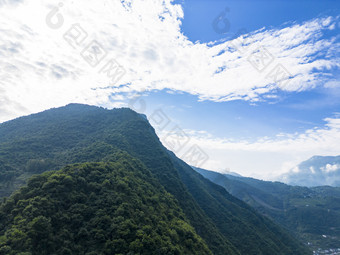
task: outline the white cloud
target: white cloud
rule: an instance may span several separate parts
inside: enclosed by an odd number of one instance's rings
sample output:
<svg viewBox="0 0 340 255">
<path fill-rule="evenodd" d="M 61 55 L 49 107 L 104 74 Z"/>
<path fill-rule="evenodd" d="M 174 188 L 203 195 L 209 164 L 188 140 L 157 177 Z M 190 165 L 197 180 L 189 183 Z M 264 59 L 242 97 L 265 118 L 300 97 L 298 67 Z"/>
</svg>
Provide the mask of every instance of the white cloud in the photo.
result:
<svg viewBox="0 0 340 255">
<path fill-rule="evenodd" d="M 338 155 L 340 150 L 340 118 L 325 118 L 325 126 L 307 130 L 303 133 L 287 134 L 281 134 L 276 137 L 268 137 L 260 138 L 253 142 L 245 141 L 237 141 L 229 139 L 218 138 L 206 132 L 189 130 L 184 130 L 184 132 L 191 140 L 176 155 L 184 159 L 185 152 L 194 144 L 198 145 L 210 158 L 201 166 L 207 169 L 219 171 L 229 168 L 233 171 L 241 174 L 245 176 L 250 176 L 259 178 L 274 179 L 281 175 L 290 171 L 299 172 L 299 170 L 296 166 L 301 162 L 315 155 Z M 168 131 L 161 131 L 159 135 L 163 143 L 167 145 L 166 138 L 168 135 Z M 185 141 L 179 138 L 176 134 L 169 137 L 175 141 Z M 326 166 L 326 171 L 330 171 L 336 166 Z"/>
<path fill-rule="evenodd" d="M 111 106 L 118 105 L 110 101 L 110 94 L 124 92 L 167 89 L 186 92 L 196 95 L 201 99 L 217 101 L 231 100 L 240 98 L 255 101 L 278 88 L 293 91 L 305 90 L 331 80 L 331 76 L 323 74 L 328 70 L 339 66 L 339 43 L 336 38 L 322 39 L 323 32 L 333 28 L 338 19 L 331 17 L 315 19 L 301 24 L 294 24 L 280 29 L 260 30 L 244 36 L 244 40 L 235 40 L 222 43 L 192 43 L 180 32 L 181 20 L 184 14 L 180 6 L 172 4 L 170 0 L 121 1 L 102 0 L 95 3 L 89 0 L 63 2 L 59 10 L 65 22 L 58 30 L 48 27 L 45 21 L 47 15 L 58 6 L 59 1 L 26 0 L 18 1 L 9 1 L 1 0 L 0 5 L 0 102 L 0 121 L 37 111 L 74 102 Z M 90 67 L 80 56 L 80 51 L 92 40 L 97 40 L 108 53 L 107 59 L 114 58 L 125 68 L 126 74 L 114 87 L 110 87 L 108 77 L 99 71 L 103 64 L 95 68 Z M 268 67 L 260 73 L 247 61 L 249 54 L 260 47 L 264 47 L 275 58 Z M 62 38 L 64 34 L 73 24 L 78 24 L 87 32 L 88 37 L 79 47 L 73 48 Z M 268 77 L 269 72 L 278 64 L 282 64 L 291 76 L 288 84 L 273 82 L 273 77 Z M 58 20 L 54 16 L 52 23 Z M 243 47 L 245 43 L 250 47 Z"/>
<path fill-rule="evenodd" d="M 325 89 L 326 88 L 334 89 L 336 88 L 340 88 L 340 81 L 335 80 L 331 80 L 327 82 L 324 84 Z"/>
<path fill-rule="evenodd" d="M 332 172 L 333 172 L 337 171 L 340 167 L 340 165 L 336 164 L 326 164 L 326 166 L 325 167 L 321 167 L 321 170 L 327 173 Z"/>
<path fill-rule="evenodd" d="M 59 1 L 26 0 L 18 1 L 0 0 L 0 122 L 22 115 L 75 102 L 102 105 L 110 107 L 121 106 L 124 92 L 167 89 L 168 92 L 185 92 L 196 95 L 203 100 L 222 101 L 240 99 L 256 101 L 275 97 L 275 90 L 279 88 L 290 91 L 300 91 L 324 84 L 328 88 L 338 87 L 339 82 L 326 71 L 340 67 L 338 38 L 325 39 L 322 34 L 326 31 L 334 29 L 339 18 L 330 17 L 311 20 L 301 24 L 292 24 L 279 29 L 262 29 L 240 37 L 234 40 L 221 43 L 214 42 L 206 44 L 190 41 L 180 32 L 181 20 L 184 14 L 180 6 L 172 4 L 170 0 L 123 1 L 101 0 L 94 3 L 89 0 L 63 2 L 63 6 L 59 7 Z M 281 134 L 274 138 L 265 137 L 253 142 L 232 140 L 217 138 L 205 132 L 186 131 L 190 136 L 190 141 L 186 146 L 197 144 L 210 156 L 204 167 L 219 170 L 229 168 L 244 175 L 261 176 L 277 175 L 292 169 L 297 163 L 314 155 L 335 155 L 339 153 L 340 135 L 340 119 L 328 118 L 324 127 L 308 130 L 301 134 Z M 98 41 L 109 54 L 96 68 L 91 67 L 81 56 L 81 51 L 93 40 Z M 125 68 L 126 74 L 114 86 L 110 86 L 109 78 L 103 73 L 99 73 L 106 61 L 113 58 Z M 78 47 L 73 48 L 62 38 L 73 24 L 79 24 L 86 32 L 88 36 Z M 273 57 L 267 68 L 260 72 L 247 60 L 254 60 L 250 55 L 257 49 L 264 49 Z M 289 83 L 281 82 L 275 83 L 268 75 L 279 63 L 290 73 Z M 45 21 L 48 14 L 57 6 L 64 22 L 59 29 L 51 29 Z M 177 154 L 180 156 L 185 152 L 185 148 Z M 53 15 L 52 23 L 59 20 Z"/>
</svg>

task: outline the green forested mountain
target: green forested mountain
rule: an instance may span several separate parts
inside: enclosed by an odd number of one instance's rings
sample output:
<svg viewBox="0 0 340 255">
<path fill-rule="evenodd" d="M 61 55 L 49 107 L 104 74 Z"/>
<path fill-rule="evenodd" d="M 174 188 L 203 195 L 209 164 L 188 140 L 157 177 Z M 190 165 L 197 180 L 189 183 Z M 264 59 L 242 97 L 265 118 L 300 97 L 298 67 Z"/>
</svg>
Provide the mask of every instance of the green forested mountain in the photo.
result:
<svg viewBox="0 0 340 255">
<path fill-rule="evenodd" d="M 220 185 L 233 195 L 244 201 L 261 213 L 271 218 L 297 235 L 302 240 L 307 243 L 315 250 L 319 248 L 325 249 L 336 248 L 340 248 L 340 188 L 324 186 L 310 188 L 297 186 L 292 186 L 277 182 L 273 182 L 263 181 L 255 179 L 222 174 L 197 168 L 194 169 L 213 182 Z"/>
<path fill-rule="evenodd" d="M 69 164 L 91 162 L 111 162 L 117 153 L 127 154 L 141 161 L 165 190 L 170 194 L 183 212 L 183 216 L 205 242 L 210 250 L 215 254 L 310 254 L 309 250 L 293 237 L 268 219 L 262 216 L 243 202 L 232 196 L 219 186 L 207 180 L 197 173 L 189 166 L 163 147 L 153 129 L 145 118 L 129 109 L 120 109 L 108 110 L 101 108 L 83 105 L 72 104 L 65 107 L 50 110 L 4 123 L 0 125 L 0 196 L 7 196 L 24 184 L 31 175 L 42 173 L 49 170 L 59 169 Z M 15 212 L 20 211 L 17 203 L 12 207 Z M 50 172 L 42 175 L 48 178 Z M 33 188 L 27 187 L 25 192 Z M 15 194 L 9 201 L 15 199 Z M 7 201 L 3 206 L 9 206 Z"/>
<path fill-rule="evenodd" d="M 29 181 L 27 186 L 17 192 L 0 207 L 0 254 L 6 255 L 27 254 L 49 255 L 54 254 L 188 254 L 212 254 L 203 240 L 196 233 L 185 217 L 177 202 L 139 161 L 125 155 L 117 155 L 113 163 L 86 163 L 69 166 L 59 171 L 50 171 L 34 177 Z"/>
</svg>

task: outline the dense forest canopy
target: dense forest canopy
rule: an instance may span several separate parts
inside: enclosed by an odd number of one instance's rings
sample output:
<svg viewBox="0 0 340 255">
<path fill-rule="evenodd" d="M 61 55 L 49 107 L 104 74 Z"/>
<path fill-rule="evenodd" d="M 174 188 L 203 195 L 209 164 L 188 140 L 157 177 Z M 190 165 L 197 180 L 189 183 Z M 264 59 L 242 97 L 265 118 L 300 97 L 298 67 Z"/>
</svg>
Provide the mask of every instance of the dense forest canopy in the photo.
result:
<svg viewBox="0 0 340 255">
<path fill-rule="evenodd" d="M 141 162 L 125 155 L 114 162 L 108 163 L 86 163 L 69 166 L 59 171 L 50 171 L 32 178 L 24 188 L 17 192 L 0 207 L 0 254 L 6 255 L 27 254 L 47 255 L 52 254 L 174 254 L 212 254 L 205 243 L 195 232 L 188 222 L 174 197 L 166 192 L 163 188 Z"/>
</svg>

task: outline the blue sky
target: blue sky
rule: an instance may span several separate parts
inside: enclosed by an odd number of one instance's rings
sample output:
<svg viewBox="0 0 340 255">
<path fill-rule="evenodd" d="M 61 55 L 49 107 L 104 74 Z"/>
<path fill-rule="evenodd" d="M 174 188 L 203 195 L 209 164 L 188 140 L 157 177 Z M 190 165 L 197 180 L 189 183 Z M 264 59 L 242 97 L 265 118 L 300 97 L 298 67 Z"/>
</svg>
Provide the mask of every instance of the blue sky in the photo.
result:
<svg viewBox="0 0 340 255">
<path fill-rule="evenodd" d="M 181 124 L 184 128 L 192 129 L 205 130 L 217 136 L 235 138 L 239 139 L 246 138 L 250 140 L 265 136 L 274 136 L 279 133 L 289 133 L 300 132 L 317 126 L 324 125 L 323 119 L 332 115 L 340 109 L 339 90 L 337 90 L 337 96 L 324 89 L 316 89 L 297 93 L 280 93 L 280 98 L 272 102 L 265 102 L 253 103 L 240 100 L 219 103 L 208 101 L 198 101 L 196 96 L 184 93 L 174 94 L 164 92 L 166 91 L 151 93 L 147 96 L 143 96 L 148 105 L 148 114 L 152 114 L 153 110 L 160 107 L 166 111 L 170 118 L 175 120 Z"/>
<path fill-rule="evenodd" d="M 281 133 L 302 133 L 310 129 L 323 127 L 325 123 L 324 118 L 333 117 L 340 111 L 340 87 L 326 88 L 319 86 L 315 88 L 292 92 L 280 91 L 276 93 L 277 98 L 260 102 L 252 102 L 241 100 L 235 100 L 227 102 L 213 102 L 208 100 L 202 101 L 195 96 L 187 93 L 169 93 L 165 90 L 151 93 L 144 97 L 150 109 L 147 113 L 151 115 L 155 108 L 162 108 L 171 119 L 180 124 L 183 129 L 204 130 L 215 136 L 229 139 L 255 141 L 262 137 L 273 137 Z M 253 1 L 232 1 L 215 0 L 211 1 L 197 0 L 188 0 L 184 1 L 175 1 L 183 6 L 184 18 L 180 31 L 193 42 L 208 43 L 214 41 L 224 41 L 232 39 L 241 31 L 251 32 L 261 29 L 280 28 L 291 24 L 302 23 L 309 20 L 320 17 L 336 16 L 340 14 L 340 2 L 332 0 L 324 1 L 311 0 L 297 1 L 279 1 L 275 0 Z M 337 36 L 339 28 L 322 35 L 327 38 Z M 331 71 L 336 80 L 340 80 L 339 68 Z M 215 20 L 222 16 L 226 23 L 219 21 L 217 30 Z"/>
<path fill-rule="evenodd" d="M 289 172 L 300 162 L 314 155 L 339 155 L 340 149 L 340 2 L 335 0 L 269 1 L 165 0 L 121 1 L 101 0 L 95 5 L 89 0 L 64 2 L 60 1 L 26 0 L 14 1 L 0 0 L 0 103 L 0 121 L 5 121 L 21 116 L 70 103 L 83 103 L 107 107 L 129 107 L 147 115 L 164 145 L 190 164 L 221 172 L 234 171 L 244 175 L 267 179 L 278 179 L 281 174 Z M 95 48 L 99 55 L 91 58 Z M 198 148 L 199 153 L 193 153 L 193 148 Z M 143 108 L 135 107 L 142 102 Z"/>
<path fill-rule="evenodd" d="M 318 17 L 327 16 L 331 15 L 335 16 L 339 15 L 340 2 L 336 0 L 326 0 L 322 1 L 314 0 L 302 0 L 298 1 L 292 0 L 257 0 L 253 1 L 249 0 L 213 0 L 211 1 L 201 0 L 176 1 L 184 6 L 184 17 L 182 28 L 183 33 L 192 41 L 208 42 L 218 40 L 222 40 L 226 38 L 231 38 L 237 33 L 239 29 L 245 29 L 250 32 L 263 28 L 280 27 L 287 23 L 294 22 L 303 22 Z M 221 33 L 225 27 L 222 23 L 218 26 L 221 30 L 215 30 L 212 25 L 215 18 L 220 15 L 227 18 L 227 23 L 230 24 L 230 29 L 225 33 Z"/>
<path fill-rule="evenodd" d="M 322 87 L 297 93 L 278 92 L 279 98 L 270 101 L 257 103 L 247 102 L 238 100 L 229 102 L 218 103 L 208 102 L 199 102 L 196 97 L 189 94 L 172 95 L 164 92 L 152 93 L 149 99 L 153 104 L 165 104 L 169 106 L 169 113 L 186 127 L 207 130 L 219 136 L 246 137 L 251 138 L 268 135 L 274 135 L 279 132 L 286 132 L 290 133 L 307 129 L 323 124 L 323 119 L 340 110 L 339 89 L 326 89 Z M 250 32 L 263 28 L 281 27 L 286 24 L 303 22 L 318 17 L 322 17 L 331 15 L 335 16 L 340 15 L 340 2 L 335 0 L 320 1 L 316 0 L 289 1 L 270 0 L 256 1 L 214 0 L 210 1 L 202 0 L 188 0 L 184 1 L 175 1 L 182 5 L 184 10 L 184 17 L 181 31 L 192 41 L 208 42 L 233 38 L 240 28 Z M 216 31 L 213 21 L 220 15 L 226 18 L 229 29 L 224 30 L 224 22 L 219 25 L 220 30 Z M 334 76 L 340 79 L 339 70 L 334 70 Z M 326 35 L 330 37 L 338 33 L 339 29 Z M 219 31 L 229 31 L 223 34 Z"/>
</svg>

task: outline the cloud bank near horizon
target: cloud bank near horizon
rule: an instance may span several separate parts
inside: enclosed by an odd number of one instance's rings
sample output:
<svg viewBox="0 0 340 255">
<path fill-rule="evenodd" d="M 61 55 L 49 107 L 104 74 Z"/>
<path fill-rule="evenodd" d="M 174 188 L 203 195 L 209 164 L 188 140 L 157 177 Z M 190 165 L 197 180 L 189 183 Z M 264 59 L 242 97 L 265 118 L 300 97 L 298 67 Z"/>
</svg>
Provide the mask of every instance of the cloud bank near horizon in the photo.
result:
<svg viewBox="0 0 340 255">
<path fill-rule="evenodd" d="M 162 143 L 170 149 L 169 145 L 175 144 L 179 141 L 187 141 L 184 147 L 176 153 L 181 159 L 186 160 L 186 153 L 191 147 L 195 145 L 202 149 L 208 157 L 205 161 L 194 161 L 187 160 L 189 164 L 211 170 L 221 172 L 233 171 L 245 176 L 271 180 L 283 180 L 281 175 L 288 172 L 293 169 L 300 163 L 316 155 L 327 156 L 335 156 L 339 155 L 340 147 L 340 119 L 338 115 L 334 117 L 324 119 L 324 126 L 312 128 L 302 133 L 293 133 L 295 134 L 283 133 L 279 134 L 275 137 L 263 137 L 253 141 L 237 141 L 232 139 L 216 137 L 206 131 L 184 130 L 176 130 L 173 132 L 166 130 L 158 131 Z"/>
</svg>

